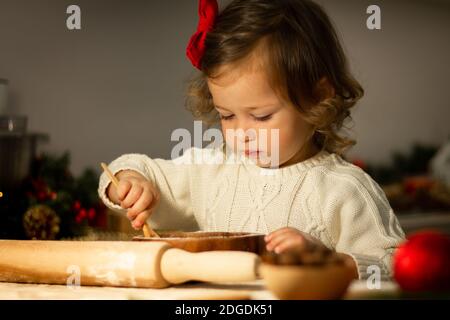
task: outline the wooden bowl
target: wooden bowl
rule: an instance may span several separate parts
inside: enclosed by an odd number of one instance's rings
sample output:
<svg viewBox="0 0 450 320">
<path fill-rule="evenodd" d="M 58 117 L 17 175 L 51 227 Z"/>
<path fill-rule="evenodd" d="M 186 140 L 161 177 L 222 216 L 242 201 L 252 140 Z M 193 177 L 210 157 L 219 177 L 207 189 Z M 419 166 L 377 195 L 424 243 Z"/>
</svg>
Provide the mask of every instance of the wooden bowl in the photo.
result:
<svg viewBox="0 0 450 320">
<path fill-rule="evenodd" d="M 326 264 L 319 266 L 275 265 L 263 262 L 260 267 L 260 273 L 268 289 L 279 299 L 292 300 L 314 300 L 337 299 L 341 298 L 345 293 L 353 278 L 353 274 L 351 268 L 345 264 Z"/>
<path fill-rule="evenodd" d="M 196 252 L 220 250 L 245 251 L 261 254 L 265 253 L 265 247 L 264 234 L 253 233 L 217 232 L 187 232 L 173 231 L 161 232 L 157 231 L 161 238 L 151 237 L 137 236 L 133 238 L 133 241 L 163 241 L 167 242 L 174 247 L 191 252 Z"/>
</svg>

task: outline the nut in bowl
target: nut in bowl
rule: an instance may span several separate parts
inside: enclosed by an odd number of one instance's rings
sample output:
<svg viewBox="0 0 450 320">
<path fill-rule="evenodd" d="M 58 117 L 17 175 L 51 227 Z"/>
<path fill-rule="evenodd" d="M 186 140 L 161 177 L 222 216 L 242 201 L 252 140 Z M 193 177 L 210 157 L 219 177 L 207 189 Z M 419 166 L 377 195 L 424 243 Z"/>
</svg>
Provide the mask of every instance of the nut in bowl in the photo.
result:
<svg viewBox="0 0 450 320">
<path fill-rule="evenodd" d="M 317 250 L 309 252 L 304 250 L 291 250 L 281 254 L 267 253 L 263 255 L 263 262 L 260 267 L 260 273 L 268 289 L 279 299 L 292 300 L 312 300 L 339 299 L 343 297 L 354 277 L 353 271 L 347 262 L 341 255 L 330 250 Z"/>
</svg>

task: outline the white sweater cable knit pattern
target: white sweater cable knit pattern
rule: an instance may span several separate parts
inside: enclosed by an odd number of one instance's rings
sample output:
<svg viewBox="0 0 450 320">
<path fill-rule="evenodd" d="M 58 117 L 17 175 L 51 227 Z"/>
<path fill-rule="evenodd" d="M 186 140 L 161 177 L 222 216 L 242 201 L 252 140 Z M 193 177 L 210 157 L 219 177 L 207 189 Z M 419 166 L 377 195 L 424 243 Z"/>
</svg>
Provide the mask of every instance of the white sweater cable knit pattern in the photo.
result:
<svg viewBox="0 0 450 320">
<path fill-rule="evenodd" d="M 155 159 L 139 154 L 126 154 L 113 161 L 109 166 L 113 173 L 128 169 L 137 171 L 155 184 L 161 194 L 160 201 L 150 218 L 151 225 L 158 229 L 166 229 L 241 232 L 257 232 L 266 234 L 283 227 L 292 227 L 318 238 L 329 248 L 351 255 L 357 263 L 360 279 L 367 278 L 378 266 L 383 280 L 391 277 L 391 261 L 394 250 L 404 238 L 404 234 L 381 188 L 361 169 L 343 160 L 340 156 L 323 151 L 303 162 L 277 169 L 262 169 L 251 161 L 235 157 L 226 157 L 221 146 L 215 149 L 190 148 L 180 157 L 173 160 Z M 110 201 L 105 192 L 110 181 L 104 173 L 100 176 L 99 195 L 109 208 L 125 214 L 125 210 Z"/>
</svg>

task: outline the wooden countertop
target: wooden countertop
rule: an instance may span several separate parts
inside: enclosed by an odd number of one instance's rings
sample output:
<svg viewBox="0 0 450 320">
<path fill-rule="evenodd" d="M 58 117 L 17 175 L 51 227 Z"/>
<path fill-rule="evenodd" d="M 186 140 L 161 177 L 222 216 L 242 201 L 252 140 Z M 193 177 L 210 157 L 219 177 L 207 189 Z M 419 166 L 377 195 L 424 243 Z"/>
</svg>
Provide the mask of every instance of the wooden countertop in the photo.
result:
<svg viewBox="0 0 450 320">
<path fill-rule="evenodd" d="M 11 299 L 77 300 L 81 299 L 86 300 L 125 300 L 129 299 L 162 300 L 206 300 L 210 299 L 229 300 L 249 299 L 254 300 L 272 300 L 277 299 L 265 287 L 263 280 L 234 284 L 225 283 L 219 284 L 192 282 L 167 288 L 161 289 L 120 288 L 112 287 L 69 287 L 61 285 L 28 284 L 14 283 L 0 283 L 0 299 L 6 300 Z M 381 282 L 381 289 L 368 289 L 365 281 L 358 280 L 352 283 L 345 298 L 351 299 L 385 297 L 386 295 L 394 296 L 398 287 L 393 282 Z"/>
</svg>

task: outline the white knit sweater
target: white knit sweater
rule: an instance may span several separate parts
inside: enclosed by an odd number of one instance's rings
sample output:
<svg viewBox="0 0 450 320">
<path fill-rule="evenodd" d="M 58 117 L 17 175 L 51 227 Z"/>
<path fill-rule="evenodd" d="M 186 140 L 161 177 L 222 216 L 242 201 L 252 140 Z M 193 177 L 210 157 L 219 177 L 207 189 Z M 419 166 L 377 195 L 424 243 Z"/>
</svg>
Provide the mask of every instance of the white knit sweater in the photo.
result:
<svg viewBox="0 0 450 320">
<path fill-rule="evenodd" d="M 323 151 L 308 160 L 290 166 L 274 169 L 264 169 L 257 166 L 250 160 L 226 154 L 221 147 L 214 149 L 191 148 L 175 160 L 154 159 L 142 154 L 124 154 L 108 165 L 114 174 L 125 169 L 135 170 L 154 183 L 162 196 L 149 221 L 153 228 L 192 231 L 256 232 L 265 234 L 284 227 L 292 227 L 316 237 L 331 249 L 351 255 L 357 263 L 360 279 L 368 278 L 375 270 L 380 270 L 382 279 L 389 279 L 391 275 L 391 261 L 394 250 L 404 238 L 404 234 L 381 188 L 361 169 L 343 160 L 340 156 Z M 105 192 L 110 181 L 106 175 L 101 174 L 98 192 L 104 203 L 113 210 L 124 213 L 123 209 L 109 200 Z"/>
</svg>

